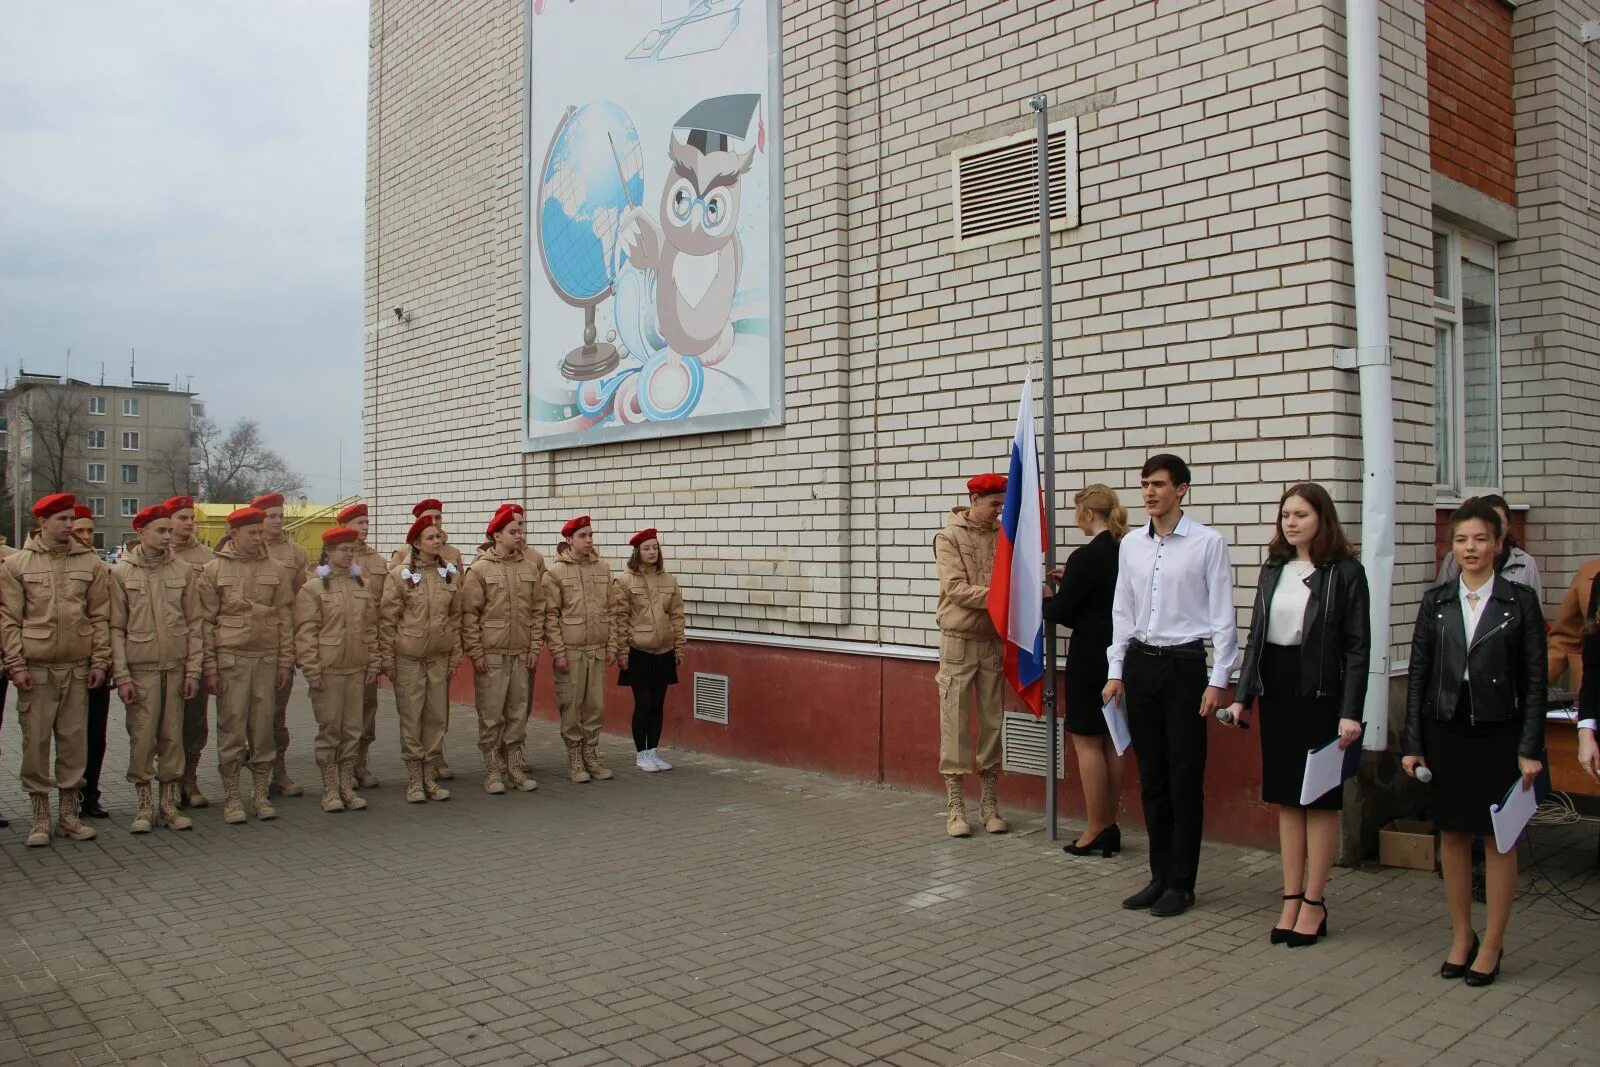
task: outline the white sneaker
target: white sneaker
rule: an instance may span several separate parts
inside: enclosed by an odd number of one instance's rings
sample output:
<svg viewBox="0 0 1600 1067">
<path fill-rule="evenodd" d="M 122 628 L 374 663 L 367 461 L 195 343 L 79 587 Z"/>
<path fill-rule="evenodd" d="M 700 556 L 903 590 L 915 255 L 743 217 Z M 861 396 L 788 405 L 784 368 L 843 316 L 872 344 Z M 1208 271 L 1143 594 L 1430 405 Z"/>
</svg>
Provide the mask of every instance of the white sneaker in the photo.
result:
<svg viewBox="0 0 1600 1067">
<path fill-rule="evenodd" d="M 672 769 L 672 765 L 661 756 L 658 749 L 650 749 L 647 754 L 654 764 L 657 771 L 666 771 Z"/>
<path fill-rule="evenodd" d="M 656 764 L 650 757 L 650 753 L 646 751 L 637 752 L 636 759 L 636 768 L 642 771 L 653 773 L 661 769 Z"/>
</svg>

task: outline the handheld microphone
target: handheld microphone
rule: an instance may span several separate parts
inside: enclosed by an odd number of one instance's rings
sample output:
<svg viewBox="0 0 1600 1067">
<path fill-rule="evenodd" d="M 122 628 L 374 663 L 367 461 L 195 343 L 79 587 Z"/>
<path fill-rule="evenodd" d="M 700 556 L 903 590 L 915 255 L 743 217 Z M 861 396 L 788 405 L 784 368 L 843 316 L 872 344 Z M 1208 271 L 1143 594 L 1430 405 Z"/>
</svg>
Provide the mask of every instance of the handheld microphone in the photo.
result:
<svg viewBox="0 0 1600 1067">
<path fill-rule="evenodd" d="M 1237 726 L 1238 728 L 1247 730 L 1251 728 L 1248 723 L 1242 720 L 1236 721 L 1234 716 L 1230 708 L 1221 708 L 1216 713 L 1216 717 L 1222 724 L 1230 726 Z"/>
<path fill-rule="evenodd" d="M 1425 783 L 1430 783 L 1433 778 L 1431 770 L 1425 765 L 1419 765 L 1414 768 L 1414 773 L 1416 780 Z"/>
</svg>

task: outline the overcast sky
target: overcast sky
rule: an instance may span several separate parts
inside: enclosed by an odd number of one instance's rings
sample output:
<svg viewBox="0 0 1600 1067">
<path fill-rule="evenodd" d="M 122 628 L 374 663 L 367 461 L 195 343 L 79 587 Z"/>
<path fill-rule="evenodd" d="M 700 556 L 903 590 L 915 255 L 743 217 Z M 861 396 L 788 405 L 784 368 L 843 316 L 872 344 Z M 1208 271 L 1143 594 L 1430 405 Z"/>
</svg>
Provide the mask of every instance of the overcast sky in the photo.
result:
<svg viewBox="0 0 1600 1067">
<path fill-rule="evenodd" d="M 338 489 L 336 458 L 342 438 L 345 492 L 359 492 L 365 115 L 368 9 L 362 0 L 5 0 L 0 5 L 0 371 L 63 372 L 69 347 L 74 377 L 127 380 L 130 349 L 136 349 L 138 378 L 164 382 L 189 377 L 212 417 L 225 425 L 245 417 L 259 420 L 271 445 L 308 478 L 313 498 L 332 501 Z"/>
</svg>

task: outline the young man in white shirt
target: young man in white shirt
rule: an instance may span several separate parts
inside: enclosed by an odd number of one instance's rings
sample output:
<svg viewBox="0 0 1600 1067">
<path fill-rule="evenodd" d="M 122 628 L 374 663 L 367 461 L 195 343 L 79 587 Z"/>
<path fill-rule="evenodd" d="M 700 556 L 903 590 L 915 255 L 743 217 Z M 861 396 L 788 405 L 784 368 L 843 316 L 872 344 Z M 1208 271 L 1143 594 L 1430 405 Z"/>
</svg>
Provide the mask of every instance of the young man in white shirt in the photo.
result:
<svg viewBox="0 0 1600 1067">
<path fill-rule="evenodd" d="M 1162 917 L 1180 914 L 1193 904 L 1203 821 L 1203 792 L 1207 746 L 1207 718 L 1231 700 L 1229 678 L 1239 651 L 1227 544 L 1221 535 L 1182 514 L 1191 476 L 1185 461 L 1172 454 L 1151 456 L 1141 471 L 1141 491 L 1149 522 L 1131 531 L 1121 542 L 1104 701 L 1124 700 L 1141 778 L 1141 797 L 1149 840 L 1151 881 L 1144 889 L 1123 901 L 1125 909 L 1147 909 Z M 1216 657 L 1208 672 L 1204 641 L 1210 640 Z"/>
</svg>

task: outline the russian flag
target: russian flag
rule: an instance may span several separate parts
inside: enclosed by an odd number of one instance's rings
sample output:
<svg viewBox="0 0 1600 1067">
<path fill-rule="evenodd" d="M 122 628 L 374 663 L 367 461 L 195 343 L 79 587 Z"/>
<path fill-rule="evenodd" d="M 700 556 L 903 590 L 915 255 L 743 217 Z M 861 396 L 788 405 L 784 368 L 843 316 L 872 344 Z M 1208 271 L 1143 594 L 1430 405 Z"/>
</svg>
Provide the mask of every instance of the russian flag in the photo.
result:
<svg viewBox="0 0 1600 1067">
<path fill-rule="evenodd" d="M 1031 377 L 1024 383 L 1010 457 L 1009 475 L 987 605 L 989 614 L 1003 644 L 1005 673 L 1014 690 L 1038 718 L 1043 716 L 1044 628 L 1042 605 L 1044 582 L 1043 555 L 1049 544 L 1043 520 L 1043 500 L 1034 431 Z"/>
</svg>

